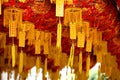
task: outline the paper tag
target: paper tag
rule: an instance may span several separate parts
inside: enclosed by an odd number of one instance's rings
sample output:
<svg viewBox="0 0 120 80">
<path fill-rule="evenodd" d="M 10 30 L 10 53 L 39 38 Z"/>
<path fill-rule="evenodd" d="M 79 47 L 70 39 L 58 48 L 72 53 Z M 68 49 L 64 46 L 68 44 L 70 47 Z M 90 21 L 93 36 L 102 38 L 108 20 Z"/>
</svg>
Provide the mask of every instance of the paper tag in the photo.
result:
<svg viewBox="0 0 120 80">
<path fill-rule="evenodd" d="M 74 23 L 70 22 L 70 39 L 76 39 L 76 23 Z"/>
<path fill-rule="evenodd" d="M 85 33 L 84 32 L 80 33 L 82 32 L 78 32 L 78 38 L 77 43 L 77 47 L 82 47 L 83 48 L 85 44 Z"/>
<path fill-rule="evenodd" d="M 25 47 L 25 32 L 24 31 L 20 31 L 19 34 L 19 47 Z"/>
<path fill-rule="evenodd" d="M 56 0 L 56 16 L 59 17 L 63 17 L 64 15 L 64 0 Z"/>
<path fill-rule="evenodd" d="M 35 40 L 35 54 L 40 54 L 41 53 L 41 49 L 40 40 Z"/>
</svg>

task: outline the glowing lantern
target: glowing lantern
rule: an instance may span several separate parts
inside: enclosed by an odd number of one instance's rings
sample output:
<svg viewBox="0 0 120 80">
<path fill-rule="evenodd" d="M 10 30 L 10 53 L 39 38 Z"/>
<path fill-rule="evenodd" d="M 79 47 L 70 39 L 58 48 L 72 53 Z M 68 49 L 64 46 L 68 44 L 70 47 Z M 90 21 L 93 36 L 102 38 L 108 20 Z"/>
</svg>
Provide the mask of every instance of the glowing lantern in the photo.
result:
<svg viewBox="0 0 120 80">
<path fill-rule="evenodd" d="M 4 19 L 3 24 L 5 27 L 9 27 L 9 37 L 16 37 L 17 28 L 20 26 L 22 26 L 22 9 L 21 9 L 14 7 L 9 7 L 5 9 L 4 12 Z"/>
</svg>

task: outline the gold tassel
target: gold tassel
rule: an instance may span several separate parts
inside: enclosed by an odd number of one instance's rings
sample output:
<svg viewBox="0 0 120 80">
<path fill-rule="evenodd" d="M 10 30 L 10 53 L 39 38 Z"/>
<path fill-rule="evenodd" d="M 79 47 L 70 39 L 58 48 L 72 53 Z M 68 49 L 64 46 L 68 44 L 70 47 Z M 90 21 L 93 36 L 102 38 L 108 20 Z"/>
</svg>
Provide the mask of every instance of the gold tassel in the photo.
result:
<svg viewBox="0 0 120 80">
<path fill-rule="evenodd" d="M 47 58 L 45 58 L 44 69 L 44 75 L 46 75 L 47 71 Z"/>
<path fill-rule="evenodd" d="M 79 73 L 82 74 L 82 51 L 80 51 L 79 56 Z"/>
<path fill-rule="evenodd" d="M 57 26 L 57 42 L 56 47 L 61 48 L 61 43 L 62 31 L 62 25 L 60 21 Z"/>
<path fill-rule="evenodd" d="M 70 22 L 70 39 L 76 39 L 76 23 L 74 23 Z"/>
<path fill-rule="evenodd" d="M 56 16 L 59 17 L 63 17 L 64 15 L 64 0 L 56 0 Z"/>
<path fill-rule="evenodd" d="M 23 51 L 21 49 L 19 60 L 19 73 L 22 73 L 23 69 L 23 62 L 24 56 L 23 55 Z"/>
<path fill-rule="evenodd" d="M 101 69 L 99 65 L 98 72 L 98 80 L 101 80 L 100 75 L 101 73 Z"/>
<path fill-rule="evenodd" d="M 16 63 L 15 59 L 16 61 L 15 52 L 16 52 L 15 49 L 15 45 L 13 43 L 12 48 L 12 67 L 15 67 L 15 61 Z"/>
<path fill-rule="evenodd" d="M 20 31 L 19 34 L 19 47 L 25 47 L 25 32 L 24 31 Z"/>
<path fill-rule="evenodd" d="M 60 48 L 56 48 L 55 50 L 54 57 L 55 58 L 54 63 L 55 66 L 60 66 L 61 64 L 60 59 L 61 53 L 61 49 Z"/>
<path fill-rule="evenodd" d="M 88 55 L 86 61 L 86 77 L 90 77 L 89 76 L 90 64 L 90 55 Z"/>
<path fill-rule="evenodd" d="M 73 42 L 70 50 L 70 55 L 68 61 L 68 66 L 73 67 L 74 57 L 74 44 Z"/>
<path fill-rule="evenodd" d="M 40 58 L 41 57 L 37 56 L 36 63 L 36 72 L 38 72 L 40 67 Z"/>
</svg>

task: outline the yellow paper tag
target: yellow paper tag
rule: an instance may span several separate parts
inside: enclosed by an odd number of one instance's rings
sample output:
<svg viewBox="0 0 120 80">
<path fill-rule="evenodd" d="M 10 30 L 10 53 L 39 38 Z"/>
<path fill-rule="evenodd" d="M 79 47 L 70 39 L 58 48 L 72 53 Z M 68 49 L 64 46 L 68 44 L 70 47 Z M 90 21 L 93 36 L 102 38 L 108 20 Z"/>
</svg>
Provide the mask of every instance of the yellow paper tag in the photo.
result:
<svg viewBox="0 0 120 80">
<path fill-rule="evenodd" d="M 25 47 L 25 32 L 24 31 L 20 31 L 19 34 L 19 47 Z"/>
<path fill-rule="evenodd" d="M 78 36 L 77 47 L 82 47 L 83 48 L 85 44 L 85 33 L 84 32 L 80 33 L 82 32 L 78 32 Z"/>
<path fill-rule="evenodd" d="M 87 38 L 86 49 L 87 52 L 92 52 L 92 38 Z"/>
<path fill-rule="evenodd" d="M 56 0 L 56 16 L 59 17 L 63 17 L 64 15 L 64 0 Z"/>
<path fill-rule="evenodd" d="M 40 54 L 41 50 L 40 40 L 35 40 L 35 54 Z"/>
<path fill-rule="evenodd" d="M 74 23 L 70 22 L 70 39 L 76 39 L 76 23 Z"/>
</svg>

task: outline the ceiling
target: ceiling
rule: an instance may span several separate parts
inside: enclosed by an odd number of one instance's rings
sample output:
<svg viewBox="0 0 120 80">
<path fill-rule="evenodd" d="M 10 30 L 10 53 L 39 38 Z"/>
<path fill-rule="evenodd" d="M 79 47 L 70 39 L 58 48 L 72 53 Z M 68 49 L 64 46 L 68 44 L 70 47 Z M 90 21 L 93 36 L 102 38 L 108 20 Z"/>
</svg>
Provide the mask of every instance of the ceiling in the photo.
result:
<svg viewBox="0 0 120 80">
<path fill-rule="evenodd" d="M 120 8 L 120 0 L 74 0 L 74 5 L 77 7 L 84 8 L 82 17 L 84 21 L 85 20 L 90 22 L 90 27 L 97 27 L 98 30 L 102 31 L 103 36 L 102 39 L 108 42 L 108 51 L 111 52 L 111 55 L 115 55 L 117 58 L 118 67 L 120 70 Z M 2 8 L 3 9 L 7 7 L 13 6 L 14 5 L 18 8 L 24 9 L 23 10 L 23 21 L 29 21 L 35 24 L 35 28 L 41 30 L 46 30 L 52 33 L 52 45 L 55 45 L 56 43 L 56 38 L 57 34 L 56 33 L 57 29 L 56 27 L 58 22 L 58 18 L 55 15 L 55 4 L 53 3 L 51 4 L 49 0 L 45 0 L 45 5 L 40 4 L 36 4 L 34 1 L 36 0 L 25 0 L 27 1 L 23 3 L 18 1 L 19 0 L 15 0 L 16 1 L 14 4 L 14 0 L 9 0 L 11 1 L 9 2 L 3 3 Z M 69 55 L 71 43 L 71 41 L 69 38 L 69 31 L 68 27 L 63 24 L 62 45 L 62 50 L 63 52 L 68 54 Z M 4 27 L 2 21 L 3 23 L 3 13 L 0 17 L 0 31 L 8 33 L 8 28 Z M 27 53 L 34 55 L 34 47 L 32 46 L 26 46 L 24 50 Z M 77 55 L 79 54 L 79 50 L 76 46 L 75 55 Z M 7 44 L 11 43 L 11 38 L 7 37 Z M 70 5 L 65 5 L 65 9 L 66 8 Z M 2 48 L 0 52 L 3 53 L 3 52 Z M 61 18 L 62 22 L 63 23 L 63 18 Z M 84 50 L 84 56 L 86 52 Z M 16 40 L 16 45 L 17 43 L 17 38 Z"/>
</svg>

